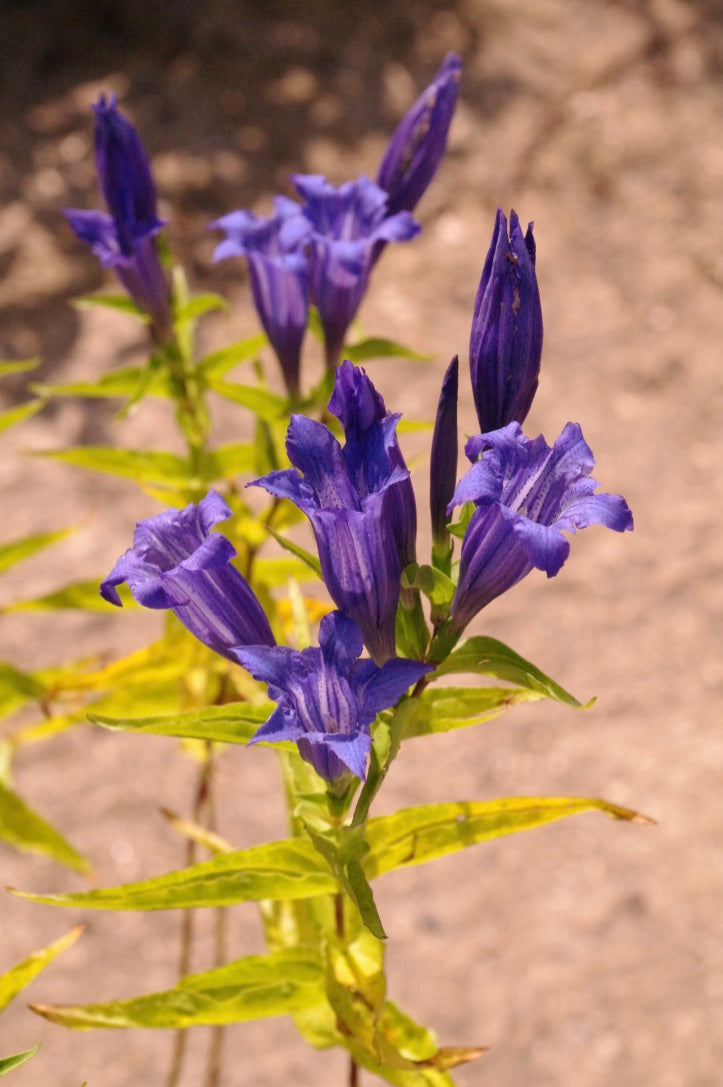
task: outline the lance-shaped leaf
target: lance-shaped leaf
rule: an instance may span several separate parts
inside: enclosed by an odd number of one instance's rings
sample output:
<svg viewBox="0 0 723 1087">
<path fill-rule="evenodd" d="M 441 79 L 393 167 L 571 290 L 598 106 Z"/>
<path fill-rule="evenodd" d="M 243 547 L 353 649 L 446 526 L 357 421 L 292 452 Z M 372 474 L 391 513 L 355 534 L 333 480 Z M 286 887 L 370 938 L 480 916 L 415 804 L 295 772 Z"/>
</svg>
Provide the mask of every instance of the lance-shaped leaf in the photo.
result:
<svg viewBox="0 0 723 1087">
<path fill-rule="evenodd" d="M 0 546 L 0 574 L 17 563 L 31 556 L 75 532 L 75 527 L 31 535 Z"/>
<path fill-rule="evenodd" d="M 423 863 L 493 838 L 534 828 L 559 819 L 586 811 L 600 811 L 614 818 L 629 821 L 650 823 L 648 819 L 631 810 L 598 799 L 557 797 L 513 797 L 484 802 L 466 802 L 426 805 L 408 809 L 369 821 L 366 837 L 370 847 L 362 862 L 367 876 L 371 879 L 390 871 Z"/>
<path fill-rule="evenodd" d="M 446 687 L 427 689 L 419 696 L 404 723 L 402 739 L 444 732 L 471 726 L 494 719 L 511 705 L 521 702 L 535 701 L 543 697 L 540 693 L 522 688 L 461 688 Z"/>
<path fill-rule="evenodd" d="M 0 1077 L 4 1076 L 14 1069 L 20 1066 L 33 1057 L 39 1051 L 39 1044 L 31 1049 L 4 1058 L 0 1058 Z"/>
<path fill-rule="evenodd" d="M 31 390 L 40 397 L 72 397 L 94 398 L 133 397 L 141 387 L 145 396 L 172 398 L 174 387 L 169 374 L 157 366 L 153 371 L 147 366 L 127 366 L 115 369 L 93 381 L 89 380 L 63 383 L 32 383 Z"/>
<path fill-rule="evenodd" d="M 183 978 L 173 989 L 131 999 L 84 1005 L 31 1005 L 32 1009 L 51 1021 L 76 1029 L 141 1027 L 146 1028 L 182 1028 L 199 1025 L 221 1025 L 286 1014 L 305 1008 L 324 999 L 323 974 L 318 952 L 314 948 L 300 947 L 241 959 L 224 966 Z"/>
<path fill-rule="evenodd" d="M 166 875 L 117 887 L 85 892 L 55 895 L 40 895 L 16 892 L 22 897 L 51 904 L 95 909 L 152 910 L 226 905 L 272 898 L 277 900 L 303 898 L 335 892 L 339 889 L 327 863 L 319 856 L 309 842 L 299 839 L 289 839 L 217 856 L 210 860 Z"/>
<path fill-rule="evenodd" d="M 381 358 L 397 357 L 415 361 L 424 362 L 432 360 L 433 356 L 419 353 L 408 347 L 394 340 L 381 337 L 370 337 L 350 345 L 344 345 L 344 357 L 357 364 Z"/>
<path fill-rule="evenodd" d="M 11 427 L 21 423 L 38 413 L 45 405 L 42 400 L 32 400 L 13 407 L 4 411 L 0 412 L 0 433 L 11 428 Z"/>
<path fill-rule="evenodd" d="M 75 927 L 54 942 L 25 959 L 0 976 L 0 1010 L 4 1009 L 32 980 L 62 952 L 73 945 L 83 931 L 85 926 L 81 925 Z"/>
<path fill-rule="evenodd" d="M 211 352 L 204 356 L 197 364 L 199 375 L 206 379 L 220 379 L 241 363 L 256 358 L 268 342 L 268 338 L 263 332 Z"/>
<path fill-rule="evenodd" d="M 31 358 L 24 360 L 4 361 L 0 362 L 0 379 L 8 376 L 31 371 L 36 368 L 40 362 L 40 358 Z"/>
<path fill-rule="evenodd" d="M 0 839 L 22 851 L 27 852 L 41 853 L 77 871 L 88 873 L 90 866 L 84 857 L 53 827 L 25 803 L 19 795 L 0 783 Z"/>
<path fill-rule="evenodd" d="M 85 447 L 65 450 L 44 451 L 35 455 L 48 457 L 69 465 L 131 479 L 141 484 L 153 483 L 182 488 L 188 484 L 190 472 L 189 464 L 186 458 L 169 452 L 123 449 L 111 447 Z"/>
<path fill-rule="evenodd" d="M 140 718 L 116 718 L 95 714 L 89 714 L 89 721 L 109 729 L 183 738 L 194 738 L 209 741 L 240 744 L 247 744 L 259 727 L 268 717 L 273 707 L 271 703 L 255 706 L 248 703 L 232 703 L 221 706 L 214 706 L 201 710 L 163 716 L 152 716 Z"/>
<path fill-rule="evenodd" d="M 167 875 L 114 888 L 71 894 L 37 894 L 15 891 L 20 897 L 49 904 L 101 909 L 146 910 L 230 905 L 238 902 L 270 898 L 297 899 L 338 892 L 339 887 L 328 866 L 308 841 L 294 838 L 219 856 L 209 861 Z M 420 864 L 499 836 L 533 828 L 584 811 L 599 811 L 618 819 L 641 823 L 652 822 L 641 814 L 597 798 L 514 797 L 485 802 L 461 802 L 415 807 L 368 821 L 365 838 L 370 850 L 360 858 L 360 866 L 367 881 L 395 869 Z"/>
<path fill-rule="evenodd" d="M 315 849 L 325 859 L 343 891 L 347 894 L 358 910 L 364 924 L 372 935 L 379 940 L 387 939 L 374 899 L 373 894 L 359 860 L 368 849 L 358 828 L 337 834 L 332 832 L 318 833 L 306 824 L 305 829 Z"/>
<path fill-rule="evenodd" d="M 438 665 L 431 679 L 451 674 L 469 673 L 495 677 L 537 693 L 542 697 L 546 697 L 576 708 L 587 708 L 593 704 L 594 699 L 586 703 L 582 703 L 538 668 L 503 643 L 493 638 L 481 636 L 470 638 L 450 654 L 445 661 Z"/>
<path fill-rule="evenodd" d="M 223 381 L 210 377 L 208 386 L 216 393 L 226 399 L 245 407 L 260 419 L 271 423 L 288 415 L 288 404 L 284 398 L 266 389 L 259 388 L 255 386 Z"/>
<path fill-rule="evenodd" d="M 29 673 L 24 672 L 5 662 L 0 662 L 0 717 L 7 716 L 33 700 L 42 700 L 45 696 L 47 688 L 39 674 Z"/>
<path fill-rule="evenodd" d="M 90 579 L 69 584 L 61 589 L 37 597 L 16 601 L 0 608 L 0 614 L 16 612 L 30 612 L 74 609 L 97 612 L 112 612 L 114 607 L 101 597 L 98 590 L 100 577 Z M 129 592 L 123 587 L 122 594 L 124 607 L 137 607 Z"/>
</svg>

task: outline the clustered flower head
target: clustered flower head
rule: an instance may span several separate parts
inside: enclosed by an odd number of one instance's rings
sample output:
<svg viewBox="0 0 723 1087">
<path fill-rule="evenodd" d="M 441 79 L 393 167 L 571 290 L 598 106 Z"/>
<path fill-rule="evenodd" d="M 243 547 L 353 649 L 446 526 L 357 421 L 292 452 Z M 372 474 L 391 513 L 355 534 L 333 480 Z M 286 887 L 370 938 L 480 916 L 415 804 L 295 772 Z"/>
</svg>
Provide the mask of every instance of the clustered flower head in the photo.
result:
<svg viewBox="0 0 723 1087">
<path fill-rule="evenodd" d="M 376 183 L 364 176 L 336 187 L 321 175 L 294 175 L 291 180 L 301 200 L 301 205 L 277 196 L 274 216 L 259 219 L 246 212 L 233 212 L 210 225 L 226 230 L 227 238 L 216 249 L 215 260 L 241 255 L 247 257 L 255 306 L 279 360 L 289 394 L 297 398 L 301 348 L 309 301 L 317 308 L 323 332 L 327 365 L 332 370 L 343 356 L 344 340 L 368 287 L 372 270 L 388 242 L 412 240 L 421 228 L 410 214 L 432 180 L 444 152 L 458 94 L 461 63 L 456 54 L 448 54 L 434 80 L 401 121 L 382 160 Z M 305 228 L 293 217 L 301 215 Z M 293 220 L 293 229 L 288 229 L 288 216 Z"/>
<path fill-rule="evenodd" d="M 431 607 L 432 636 L 410 641 L 420 661 L 397 657 L 397 624 L 405 569 L 416 563 L 417 514 L 413 486 L 396 436 L 400 415 L 390 413 L 367 374 L 347 360 L 335 365 L 374 264 L 387 241 L 410 239 L 419 229 L 409 213 L 431 179 L 443 151 L 458 89 L 459 60 L 452 54 L 394 134 L 375 183 L 364 177 L 336 188 L 322 177 L 299 175 L 293 179 L 302 204 L 278 196 L 269 219 L 239 210 L 216 222 L 227 234 L 216 257 L 243 254 L 248 259 L 254 300 L 293 397 L 298 396 L 300 351 L 311 300 L 319 308 L 334 385 L 328 409 L 343 429 L 343 445 L 326 423 L 293 413 L 285 441 L 291 467 L 270 472 L 254 482 L 277 499 L 289 499 L 308 517 L 314 533 L 323 580 L 338 610 L 321 620 L 318 646 L 298 650 L 277 645 L 264 611 L 252 588 L 231 562 L 236 552 L 226 536 L 210 531 L 232 511 L 215 491 L 183 510 L 171 510 L 137 524 L 133 547 L 120 558 L 100 589 L 106 599 L 119 605 L 118 585 L 126 581 L 135 600 L 149 608 L 170 608 L 197 638 L 265 683 L 277 707 L 252 741 L 296 741 L 301 756 L 330 784 L 365 777 L 375 717 L 398 701 L 443 659 L 477 613 L 536 569 L 555 577 L 570 554 L 568 534 L 596 523 L 620 532 L 634 528 L 632 514 L 622 496 L 596 492 L 593 456 L 577 423 L 568 423 L 551 447 L 541 435 L 532 440 L 521 430 L 538 386 L 542 346 L 542 320 L 531 223 L 523 234 L 517 215 L 498 212 L 475 303 L 470 338 L 470 377 L 481 433 L 469 439 L 464 449 L 472 465 L 457 482 L 459 366 L 455 355 L 443 379 L 432 440 L 430 478 L 433 562 L 449 595 Z M 110 214 L 71 212 L 71 223 L 124 270 L 140 268 L 139 250 L 160 227 L 147 160 L 133 128 L 103 98 L 96 108 L 98 168 Z M 459 562 L 453 566 L 454 535 L 462 535 Z M 463 506 L 461 524 L 451 527 L 447 518 Z"/>
<path fill-rule="evenodd" d="M 156 191 L 147 155 L 139 136 L 131 122 L 118 111 L 116 97 L 101 95 L 94 107 L 95 118 L 94 135 L 96 167 L 100 184 L 109 212 L 68 209 L 66 215 L 77 236 L 88 245 L 104 266 L 112 268 L 138 307 L 150 317 L 156 337 L 163 341 L 171 333 L 171 296 L 169 284 L 156 249 L 155 236 L 165 224 L 157 215 Z"/>
</svg>

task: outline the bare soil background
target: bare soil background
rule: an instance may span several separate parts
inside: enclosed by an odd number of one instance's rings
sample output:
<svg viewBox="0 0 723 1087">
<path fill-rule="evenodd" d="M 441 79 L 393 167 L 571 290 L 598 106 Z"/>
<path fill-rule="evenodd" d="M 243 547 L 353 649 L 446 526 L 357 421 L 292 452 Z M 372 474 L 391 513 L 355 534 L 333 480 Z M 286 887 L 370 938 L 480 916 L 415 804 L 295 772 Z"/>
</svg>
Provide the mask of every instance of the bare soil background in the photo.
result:
<svg viewBox="0 0 723 1087">
<path fill-rule="evenodd" d="M 656 818 L 656 829 L 583 816 L 386 878 L 377 887 L 389 940 L 391 995 L 448 1043 L 487 1043 L 490 1054 L 457 1074 L 460 1084 L 521 1087 L 718 1087 L 723 1078 L 723 956 L 721 827 L 721 413 L 723 113 L 723 8 L 718 0 L 505 0 L 305 2 L 5 0 L 0 13 L 0 345 L 3 358 L 42 355 L 41 377 L 57 380 L 96 375 L 143 353 L 138 327 L 122 316 L 71 309 L 71 298 L 107 282 L 64 223 L 62 207 L 100 207 L 92 162 L 90 106 L 101 90 L 117 92 L 150 149 L 172 245 L 197 289 L 219 289 L 233 301 L 231 313 L 203 324 L 207 344 L 227 342 L 257 329 L 241 261 L 214 266 L 208 221 L 238 206 L 265 211 L 292 171 L 321 172 L 337 182 L 375 169 L 395 122 L 451 48 L 464 57 L 462 90 L 447 157 L 417 212 L 425 229 L 414 243 L 387 249 L 361 313 L 363 325 L 435 354 L 434 363 L 378 362 L 371 371 L 390 408 L 413 418 L 431 417 L 444 366 L 455 351 L 465 357 L 473 302 L 497 204 L 534 220 L 546 332 L 541 388 L 525 429 L 554 438 L 568 419 L 579 420 L 597 456 L 602 488 L 626 495 L 637 519 L 632 536 L 590 530 L 574 541 L 570 562 L 553 582 L 535 574 L 491 606 L 474 628 L 507 641 L 595 707 L 583 713 L 538 703 L 482 728 L 408 744 L 382 793 L 380 812 L 429 801 L 531 794 L 603 796 Z M 188 811 L 195 769 L 171 741 L 77 729 L 20 753 L 16 786 L 92 859 L 99 886 L 125 882 L 180 867 L 183 846 L 157 813 L 160 805 Z M 173 437 L 161 404 L 121 424 L 99 403 L 75 401 L 55 406 L 2 438 L 3 538 L 79 523 L 83 530 L 2 580 L 2 602 L 106 571 L 130 539 L 133 523 L 158 507 L 121 481 L 92 476 L 20 454 L 79 442 L 170 447 Z M 64 912 L 7 898 L 0 900 L 1 970 L 83 918 L 86 935 L 27 991 L 37 1002 L 102 1000 L 168 987 L 175 977 L 179 916 Z M 162 1087 L 172 1040 L 168 1032 L 67 1032 L 30 1015 L 22 997 L 0 1019 L 0 1053 L 43 1044 L 39 1056 L 13 1074 L 16 1087 Z M 336 1087 L 345 1081 L 344 1058 L 306 1050 L 288 1021 L 277 1020 L 230 1029 L 222 1087 Z M 140 644 L 158 627 L 154 615 L 3 617 L 0 656 L 24 667 Z M 218 779 L 221 832 L 240 847 L 284 833 L 273 754 L 235 749 L 221 756 Z M 78 877 L 0 846 L 1 882 L 39 891 L 82 887 Z M 254 908 L 231 911 L 231 955 L 261 950 Z M 193 1031 L 184 1087 L 200 1083 L 208 1031 Z M 247 422 L 219 408 L 219 432 L 229 441 Z M 475 431 L 468 392 L 463 397 L 463 429 Z M 25 396 L 20 379 L 2 388 L 11 401 Z M 208 965 L 208 917 L 197 966 Z M 404 445 L 423 455 L 427 436 Z M 424 464 L 415 476 L 424 495 Z"/>
</svg>

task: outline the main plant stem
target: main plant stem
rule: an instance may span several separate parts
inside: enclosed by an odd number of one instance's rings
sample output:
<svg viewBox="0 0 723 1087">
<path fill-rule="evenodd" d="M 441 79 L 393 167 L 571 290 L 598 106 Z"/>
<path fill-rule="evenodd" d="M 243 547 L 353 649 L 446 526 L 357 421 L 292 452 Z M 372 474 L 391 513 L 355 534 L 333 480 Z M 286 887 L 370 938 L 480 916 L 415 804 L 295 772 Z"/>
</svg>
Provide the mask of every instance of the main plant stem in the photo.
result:
<svg viewBox="0 0 723 1087">
<path fill-rule="evenodd" d="M 205 743 L 204 757 L 199 771 L 192 809 L 192 822 L 201 823 L 205 809 L 208 809 L 209 830 L 215 829 L 215 823 L 212 788 L 213 760 L 211 744 Z M 195 917 L 193 909 L 185 909 L 182 916 L 178 974 L 181 979 L 190 972 L 195 928 Z M 171 1063 L 166 1081 L 165 1087 L 178 1087 L 185 1059 L 187 1036 L 185 1029 L 178 1029 L 175 1034 Z M 216 1087 L 219 1081 L 221 1042 L 215 1036 L 223 1029 L 216 1027 L 213 1032 L 209 1053 L 206 1087 Z M 223 946 L 225 942 L 225 921 L 220 923 L 217 910 L 216 931 L 216 965 L 220 965 L 223 960 Z M 197 844 L 190 838 L 186 843 L 185 858 L 185 868 L 195 863 L 197 856 Z"/>
</svg>

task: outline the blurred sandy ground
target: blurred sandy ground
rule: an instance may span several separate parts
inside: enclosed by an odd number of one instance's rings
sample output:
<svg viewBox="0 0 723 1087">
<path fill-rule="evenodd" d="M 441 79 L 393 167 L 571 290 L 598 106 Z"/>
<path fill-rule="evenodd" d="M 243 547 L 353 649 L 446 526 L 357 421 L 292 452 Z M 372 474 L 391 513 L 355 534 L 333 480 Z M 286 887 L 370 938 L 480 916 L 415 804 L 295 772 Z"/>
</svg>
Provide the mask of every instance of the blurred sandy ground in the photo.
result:
<svg viewBox="0 0 723 1087">
<path fill-rule="evenodd" d="M 103 283 L 94 261 L 76 244 L 59 211 L 66 206 L 96 207 L 89 107 L 101 89 L 116 91 L 150 149 L 173 244 L 197 289 L 219 288 L 234 301 L 231 315 L 204 325 L 207 343 L 226 341 L 256 330 L 241 261 L 213 267 L 207 221 L 237 206 L 266 211 L 292 171 L 323 172 L 336 182 L 375 168 L 395 122 L 450 48 L 464 56 L 462 98 L 447 159 L 418 211 L 425 230 L 414 244 L 387 249 L 362 312 L 363 325 L 434 353 L 435 364 L 376 363 L 372 372 L 391 408 L 416 419 L 431 416 L 443 368 L 454 351 L 465 356 L 472 303 L 497 204 L 535 221 L 546 330 L 542 385 L 526 429 L 554 438 L 568 418 L 580 421 L 597 456 L 603 489 L 626 494 L 636 516 L 636 533 L 625 538 L 593 529 L 574 542 L 571 561 L 555 582 L 534 575 L 491 608 L 476 628 L 508 641 L 583 698 L 600 697 L 585 715 L 538 703 L 487 727 L 406 746 L 379 810 L 428 801 L 524 794 L 597 795 L 640 809 L 660 821 L 656 830 L 582 817 L 386 878 L 377 890 L 390 941 L 391 994 L 449 1044 L 485 1042 L 492 1053 L 458 1074 L 459 1083 L 517 1087 L 716 1087 L 721 1083 L 723 970 L 720 786 L 721 423 L 722 243 L 721 239 L 723 10 L 719 0 L 554 0 L 352 3 L 37 2 L 5 0 L 0 18 L 3 53 L 0 123 L 0 339 L 4 358 L 43 354 L 42 376 L 63 379 L 96 374 L 143 352 L 136 328 L 122 317 L 72 311 L 68 299 Z M 92 858 L 101 886 L 159 873 L 180 865 L 182 847 L 157 815 L 157 806 L 188 807 L 193 771 L 171 742 L 77 730 L 21 753 L 16 785 Z M 40 593 L 78 575 L 104 574 L 128 542 L 133 522 L 156 508 L 128 487 L 16 454 L 75 442 L 171 445 L 163 409 L 145 405 L 133 421 L 120 425 L 96 402 L 59 405 L 5 438 L 0 470 L 6 538 L 80 522 L 84 530 L 2 581 L 3 600 Z M 28 990 L 33 1001 L 99 1000 L 164 987 L 174 980 L 176 915 L 94 914 L 83 940 Z M 2 1053 L 42 1043 L 41 1055 L 13 1075 L 18 1087 L 162 1085 L 171 1041 L 167 1033 L 67 1033 L 30 1016 L 20 999 L 0 1020 Z M 333 1087 L 343 1080 L 343 1058 L 307 1052 L 285 1020 L 232 1029 L 223 1085 Z M 0 652 L 18 665 L 48 663 L 99 647 L 126 648 L 157 630 L 155 617 L 119 614 L 112 622 L 75 615 L 2 619 Z M 284 833 L 272 754 L 225 752 L 219 770 L 221 830 L 240 847 Z M 78 915 L 6 899 L 0 907 L 3 968 L 68 927 Z M 0 849 L 4 884 L 66 890 L 81 882 L 48 863 Z M 232 912 L 233 955 L 260 949 L 252 907 Z M 200 1083 L 207 1031 L 194 1031 L 185 1087 Z M 226 439 L 242 424 L 226 411 L 218 423 Z M 467 393 L 463 428 L 475 430 Z"/>
</svg>

